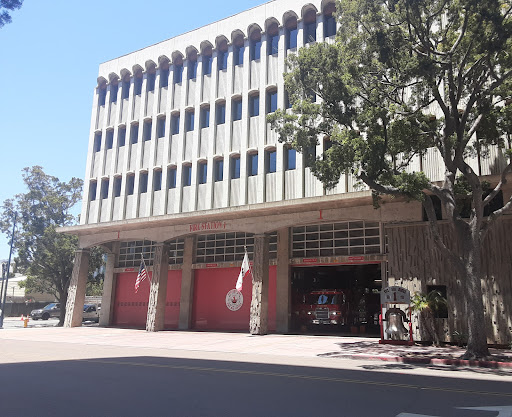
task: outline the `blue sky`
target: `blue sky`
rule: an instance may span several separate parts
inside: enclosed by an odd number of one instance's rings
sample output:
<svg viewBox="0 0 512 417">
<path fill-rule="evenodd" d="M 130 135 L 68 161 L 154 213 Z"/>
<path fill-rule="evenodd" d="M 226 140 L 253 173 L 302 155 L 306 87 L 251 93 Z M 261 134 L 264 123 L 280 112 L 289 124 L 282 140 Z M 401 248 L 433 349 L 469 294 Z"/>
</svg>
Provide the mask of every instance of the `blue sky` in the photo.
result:
<svg viewBox="0 0 512 417">
<path fill-rule="evenodd" d="M 264 0 L 225 0 L 218 2 L 199 0 L 192 2 L 147 0 L 142 2 L 131 0 L 91 0 L 83 1 L 55 0 L 49 1 L 25 0 L 23 7 L 12 14 L 13 22 L 0 29 L 0 75 L 2 82 L 0 93 L 0 203 L 18 193 L 26 191 L 21 178 L 21 169 L 27 166 L 42 165 L 47 173 L 68 181 L 72 177 L 84 178 L 93 91 L 96 85 L 99 64 L 106 61 L 264 3 Z M 0 234 L 0 259 L 7 259 L 9 251 L 6 236 Z"/>
</svg>

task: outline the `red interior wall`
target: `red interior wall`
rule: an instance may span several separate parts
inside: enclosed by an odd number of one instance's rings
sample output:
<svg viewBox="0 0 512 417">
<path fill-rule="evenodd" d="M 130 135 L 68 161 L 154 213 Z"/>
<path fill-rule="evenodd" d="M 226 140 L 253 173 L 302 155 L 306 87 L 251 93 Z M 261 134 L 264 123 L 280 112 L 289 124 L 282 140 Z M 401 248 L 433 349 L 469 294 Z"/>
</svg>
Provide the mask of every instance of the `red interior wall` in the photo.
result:
<svg viewBox="0 0 512 417">
<path fill-rule="evenodd" d="M 250 309 L 252 290 L 251 278 L 247 278 L 244 282 L 242 293 L 244 299 L 242 307 L 237 311 L 231 311 L 226 306 L 225 298 L 229 290 L 234 289 L 240 268 L 218 268 L 195 270 L 194 298 L 192 322 L 192 327 L 199 330 L 225 330 L 248 331 L 249 327 Z M 270 331 L 275 331 L 276 323 L 276 266 L 269 266 L 269 292 L 268 323 Z"/>
<path fill-rule="evenodd" d="M 135 293 L 134 287 L 137 275 L 137 272 L 128 272 L 117 274 L 113 324 L 122 327 L 129 327 L 146 328 L 147 307 L 149 298 L 150 283 L 149 279 L 144 280 L 139 287 L 138 293 Z M 150 278 L 153 272 L 148 272 Z"/>
<path fill-rule="evenodd" d="M 179 313 L 180 306 L 181 284 L 181 270 L 168 270 L 167 292 L 166 296 L 165 321 L 164 325 L 166 329 L 178 329 Z"/>
</svg>

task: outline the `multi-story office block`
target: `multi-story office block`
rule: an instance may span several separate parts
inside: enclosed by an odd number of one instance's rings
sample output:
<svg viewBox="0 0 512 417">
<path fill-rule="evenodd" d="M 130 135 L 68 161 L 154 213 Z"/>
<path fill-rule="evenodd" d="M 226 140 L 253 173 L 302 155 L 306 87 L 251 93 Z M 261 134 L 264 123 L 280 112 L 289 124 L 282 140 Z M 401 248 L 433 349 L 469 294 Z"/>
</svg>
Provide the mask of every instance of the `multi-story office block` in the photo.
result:
<svg viewBox="0 0 512 417">
<path fill-rule="evenodd" d="M 79 236 L 82 249 L 77 255 L 70 297 L 77 300 L 74 314 L 68 314 L 67 325 L 79 324 L 80 302 L 84 289 L 83 276 L 90 246 L 103 245 L 108 253 L 101 323 L 107 325 L 178 329 L 249 330 L 251 300 L 262 331 L 288 332 L 295 324 L 296 304 L 303 302 L 313 289 L 342 289 L 347 300 L 343 324 L 352 332 L 376 331 L 381 285 L 400 284 L 417 291 L 438 288 L 448 297 L 449 305 L 458 303 L 454 295 L 458 290 L 449 265 L 440 264 L 429 240 L 421 204 L 387 200 L 378 211 L 372 207 L 371 192 L 358 184 L 353 176 L 344 174 L 336 188 L 328 193 L 305 165 L 303 156 L 281 142 L 266 122 L 266 114 L 289 106 L 283 83 L 286 57 L 313 42 L 335 42 L 334 2 L 315 0 L 308 4 L 295 0 L 277 0 L 102 64 L 94 93 L 82 212 L 79 226 L 65 229 Z M 430 178 L 442 180 L 444 173 L 439 152 L 434 148 L 411 162 L 411 170 L 424 170 Z M 235 287 L 245 247 L 253 264 L 253 282 L 245 282 L 241 298 L 227 294 Z M 510 291 L 511 264 L 489 263 L 486 273 Z M 491 242 L 506 241 L 506 227 L 489 238 L 489 252 L 497 257 L 512 253 L 510 243 L 496 244 Z M 489 341 L 503 341 L 512 318 L 509 306 L 501 325 L 488 325 Z M 450 309 L 444 321 L 447 336 L 464 322 L 457 309 Z M 133 286 L 143 257 L 153 281 L 144 281 L 136 294 Z M 476 159 L 472 162 L 491 182 L 500 167 Z M 485 288 L 490 315 L 502 315 L 503 302 L 489 297 L 496 289 Z M 321 155 L 329 141 L 319 138 L 316 154 Z"/>
</svg>

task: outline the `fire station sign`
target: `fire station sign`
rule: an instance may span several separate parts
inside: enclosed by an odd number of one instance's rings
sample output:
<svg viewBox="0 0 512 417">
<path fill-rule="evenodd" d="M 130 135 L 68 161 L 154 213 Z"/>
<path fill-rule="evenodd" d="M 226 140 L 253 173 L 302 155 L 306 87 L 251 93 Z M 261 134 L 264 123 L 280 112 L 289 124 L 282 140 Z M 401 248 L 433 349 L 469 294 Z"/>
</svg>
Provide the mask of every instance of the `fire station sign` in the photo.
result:
<svg viewBox="0 0 512 417">
<path fill-rule="evenodd" d="M 232 311 L 236 311 L 240 309 L 242 307 L 243 303 L 243 294 L 235 289 L 232 289 L 227 293 L 226 298 L 226 305 L 228 309 Z"/>
<path fill-rule="evenodd" d="M 381 292 L 381 304 L 398 303 L 410 304 L 410 292 L 408 289 L 398 286 L 391 286 L 384 288 Z"/>
</svg>

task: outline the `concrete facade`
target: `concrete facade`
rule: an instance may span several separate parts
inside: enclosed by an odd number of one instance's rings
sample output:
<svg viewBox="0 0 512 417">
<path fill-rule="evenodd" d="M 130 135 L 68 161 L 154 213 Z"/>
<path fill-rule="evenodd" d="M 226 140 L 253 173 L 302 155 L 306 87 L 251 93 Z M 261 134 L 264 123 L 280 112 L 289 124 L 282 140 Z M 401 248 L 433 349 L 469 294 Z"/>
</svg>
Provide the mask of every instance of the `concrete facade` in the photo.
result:
<svg viewBox="0 0 512 417">
<path fill-rule="evenodd" d="M 267 113 L 287 105 L 283 77 L 286 57 L 315 38 L 316 42 L 334 42 L 329 30 L 333 2 L 315 0 L 308 4 L 294 0 L 275 0 L 244 12 L 102 64 L 94 91 L 83 202 L 80 225 L 62 230 L 79 236 L 81 249 L 101 244 L 109 250 L 101 321 L 102 325 L 115 324 L 116 289 L 120 275 L 137 271 L 142 254 L 154 276 L 162 278 L 166 271 L 181 271 L 177 329 L 190 329 L 198 319 L 195 307 L 196 271 L 220 268 L 239 268 L 246 244 L 255 263 L 251 315 L 251 333 L 262 334 L 267 332 L 266 316 L 269 303 L 275 306 L 275 330 L 283 334 L 290 330 L 292 295 L 292 268 L 316 265 L 380 264 L 382 286 L 406 278 L 394 263 L 393 277 L 389 276 L 387 230 L 398 225 L 424 226 L 421 204 L 386 199 L 378 210 L 373 208 L 370 191 L 349 175 L 343 175 L 335 189 L 327 192 L 304 164 L 302 155 L 290 152 L 264 120 Z M 165 308 L 173 307 L 166 284 L 151 282 L 151 298 L 136 307 L 147 307 L 147 330 L 164 329 Z M 409 170 L 422 170 L 433 180 L 442 180 L 444 169 L 438 150 L 431 148 L 426 154 L 411 161 Z M 503 158 L 497 149 L 492 149 L 488 158 L 467 160 L 480 174 L 492 183 L 503 166 Z M 276 267 L 275 297 L 268 301 L 268 268 L 260 268 L 267 264 Z M 506 341 L 505 331 L 493 331 L 491 324 L 489 341 Z M 433 282 L 427 270 L 423 270 L 420 291 Z M 317 156 L 324 152 L 324 138 L 318 138 Z M 510 276 L 496 279 L 509 289 Z M 512 312 L 506 310 L 505 321 L 512 325 Z M 505 200 L 512 193 L 509 187 L 503 191 Z M 78 325 L 71 317 L 66 323 Z"/>
</svg>

